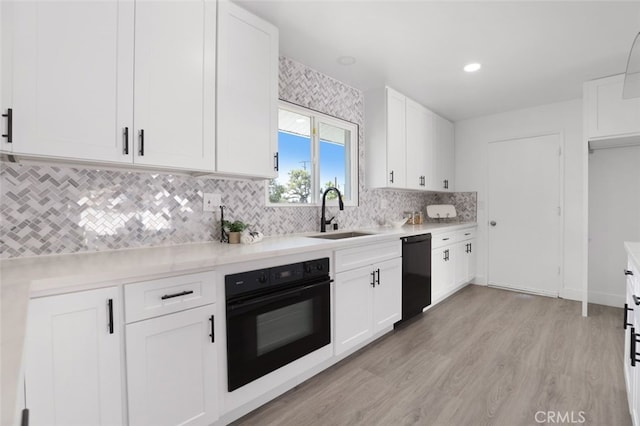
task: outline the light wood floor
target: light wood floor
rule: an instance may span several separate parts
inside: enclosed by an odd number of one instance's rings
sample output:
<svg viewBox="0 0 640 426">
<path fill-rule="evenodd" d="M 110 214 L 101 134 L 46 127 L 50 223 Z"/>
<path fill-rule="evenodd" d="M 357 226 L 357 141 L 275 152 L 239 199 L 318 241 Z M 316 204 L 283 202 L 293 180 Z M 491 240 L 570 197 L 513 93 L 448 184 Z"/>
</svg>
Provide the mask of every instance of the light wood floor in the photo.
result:
<svg viewBox="0 0 640 426">
<path fill-rule="evenodd" d="M 462 425 L 536 425 L 536 411 L 574 412 L 574 420 L 580 420 L 579 411 L 583 411 L 586 425 L 630 425 L 623 373 L 624 334 L 622 328 L 622 309 L 591 305 L 588 318 L 581 317 L 579 302 L 535 296 L 470 285 L 424 314 L 418 320 L 398 329 L 353 355 L 237 421 L 237 425 Z M 544 419 L 544 414 L 538 414 L 538 419 Z"/>
</svg>

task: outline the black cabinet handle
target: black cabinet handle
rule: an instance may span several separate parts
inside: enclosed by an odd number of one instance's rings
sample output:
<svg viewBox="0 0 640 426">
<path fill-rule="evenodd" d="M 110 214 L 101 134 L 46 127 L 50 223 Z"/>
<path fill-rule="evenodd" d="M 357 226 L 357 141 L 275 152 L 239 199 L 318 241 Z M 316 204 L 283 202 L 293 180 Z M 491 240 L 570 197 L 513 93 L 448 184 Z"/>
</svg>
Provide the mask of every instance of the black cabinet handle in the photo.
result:
<svg viewBox="0 0 640 426">
<path fill-rule="evenodd" d="M 629 308 L 628 306 L 629 305 L 625 303 L 624 308 L 624 323 L 623 328 L 626 329 L 627 329 L 628 326 L 632 326 L 632 324 L 628 323 L 628 313 L 629 311 L 633 311 L 633 308 Z"/>
<path fill-rule="evenodd" d="M 144 156 L 144 129 L 141 129 L 139 135 L 139 154 L 140 156 Z"/>
<path fill-rule="evenodd" d="M 443 185 L 444 189 L 448 189 L 448 180 L 444 179 L 446 180 L 443 180 Z"/>
<path fill-rule="evenodd" d="M 634 275 L 633 272 L 634 271 L 628 270 L 625 269 L 624 272 L 625 275 L 632 275 L 630 276 Z"/>
<path fill-rule="evenodd" d="M 469 243 L 469 253 L 472 253 L 472 243 Z"/>
<path fill-rule="evenodd" d="M 375 279 L 375 271 L 373 271 L 370 273 L 371 277 L 371 283 L 370 283 L 372 287 L 375 287 L 376 280 Z"/>
<path fill-rule="evenodd" d="M 631 366 L 635 366 L 635 328 L 631 326 L 630 337 L 630 356 Z"/>
<path fill-rule="evenodd" d="M 394 183 L 394 172 L 393 169 L 390 173 L 390 183 Z"/>
<path fill-rule="evenodd" d="M 130 128 L 126 127 L 124 129 L 124 138 L 123 153 L 124 155 L 128 155 L 129 153 L 129 129 Z"/>
<path fill-rule="evenodd" d="M 445 238 L 442 238 L 443 241 L 446 241 L 450 239 L 449 237 Z"/>
<path fill-rule="evenodd" d="M 22 411 L 20 426 L 29 426 L 29 409 L 25 408 Z"/>
<path fill-rule="evenodd" d="M 214 315 L 211 315 L 209 319 L 209 320 L 211 324 L 211 334 L 209 335 L 211 339 L 211 343 L 215 343 L 215 324 Z"/>
<path fill-rule="evenodd" d="M 107 303 L 108 311 L 108 326 L 109 334 L 114 334 L 114 328 L 113 307 L 113 299 L 108 299 Z"/>
<path fill-rule="evenodd" d="M 274 155 L 274 171 L 279 171 L 279 154 L 277 151 Z"/>
<path fill-rule="evenodd" d="M 12 135 L 13 131 L 12 126 L 13 117 L 12 112 L 12 108 L 7 108 L 7 113 L 3 114 L 2 113 L 2 117 L 6 117 L 7 119 L 7 132 L 6 134 L 2 134 L 2 137 L 7 138 L 7 143 L 12 143 Z"/>
<path fill-rule="evenodd" d="M 444 260 L 447 261 L 449 260 L 449 249 L 448 249 L 443 252 L 444 256 Z"/>
<path fill-rule="evenodd" d="M 376 282 L 379 286 L 380 284 L 380 270 L 379 268 L 375 271 L 377 275 Z"/>
<path fill-rule="evenodd" d="M 195 292 L 192 290 L 187 290 L 189 291 L 184 291 L 177 293 L 173 294 L 163 295 L 160 300 L 164 300 L 168 299 L 182 296 L 192 294 Z"/>
<path fill-rule="evenodd" d="M 631 326 L 630 339 L 630 356 L 631 366 L 635 367 L 636 363 L 636 362 L 640 361 L 640 360 L 637 359 L 638 354 L 636 350 L 636 346 L 638 342 L 638 334 L 635 333 L 635 328 Z"/>
<path fill-rule="evenodd" d="M 638 296 L 634 295 L 632 297 L 636 306 L 640 306 L 640 298 Z"/>
</svg>

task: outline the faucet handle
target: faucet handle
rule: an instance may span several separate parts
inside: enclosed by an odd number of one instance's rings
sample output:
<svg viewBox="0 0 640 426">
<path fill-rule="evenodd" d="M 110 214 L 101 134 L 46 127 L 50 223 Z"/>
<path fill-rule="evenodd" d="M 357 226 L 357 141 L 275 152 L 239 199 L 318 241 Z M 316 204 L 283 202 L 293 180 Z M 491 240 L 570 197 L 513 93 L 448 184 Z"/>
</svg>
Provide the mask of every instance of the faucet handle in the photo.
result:
<svg viewBox="0 0 640 426">
<path fill-rule="evenodd" d="M 325 224 L 331 224 L 331 223 L 335 217 L 334 215 L 333 217 L 332 217 L 329 219 L 325 219 Z"/>
</svg>

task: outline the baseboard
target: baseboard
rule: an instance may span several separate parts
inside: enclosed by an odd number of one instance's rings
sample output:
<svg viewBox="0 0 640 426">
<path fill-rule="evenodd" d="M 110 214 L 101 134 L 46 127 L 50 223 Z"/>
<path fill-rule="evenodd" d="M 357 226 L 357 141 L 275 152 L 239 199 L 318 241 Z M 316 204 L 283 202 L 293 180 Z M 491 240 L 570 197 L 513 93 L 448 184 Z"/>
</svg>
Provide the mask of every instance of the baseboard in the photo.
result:
<svg viewBox="0 0 640 426">
<path fill-rule="evenodd" d="M 589 291 L 589 303 L 615 307 L 622 308 L 625 303 L 625 296 L 607 293 Z"/>
<path fill-rule="evenodd" d="M 559 293 L 559 297 L 563 299 L 578 301 L 582 302 L 583 296 L 583 290 L 575 289 L 561 289 Z"/>
</svg>

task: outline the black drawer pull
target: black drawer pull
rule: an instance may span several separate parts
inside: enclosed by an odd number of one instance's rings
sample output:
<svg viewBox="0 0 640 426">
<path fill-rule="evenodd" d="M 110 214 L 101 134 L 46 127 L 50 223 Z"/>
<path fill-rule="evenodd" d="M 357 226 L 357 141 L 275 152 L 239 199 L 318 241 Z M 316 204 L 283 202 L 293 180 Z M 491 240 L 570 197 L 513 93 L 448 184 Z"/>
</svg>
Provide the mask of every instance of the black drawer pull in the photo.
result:
<svg viewBox="0 0 640 426">
<path fill-rule="evenodd" d="M 450 239 L 449 237 L 445 238 L 442 238 L 443 241 L 446 241 Z"/>
<path fill-rule="evenodd" d="M 636 306 L 640 306 L 640 298 L 638 296 L 634 295 L 632 297 Z"/>
<path fill-rule="evenodd" d="M 211 334 L 209 335 L 211 339 L 211 343 L 215 343 L 215 330 L 214 315 L 211 315 L 209 319 L 209 320 L 211 324 Z"/>
<path fill-rule="evenodd" d="M 195 292 L 192 290 L 187 290 L 189 291 L 184 291 L 177 293 L 173 294 L 163 295 L 160 300 L 164 300 L 177 297 L 193 294 Z"/>
<path fill-rule="evenodd" d="M 625 275 L 632 275 L 630 276 L 634 275 L 633 272 L 634 271 L 628 270 L 625 269 L 624 272 Z"/>
<path fill-rule="evenodd" d="M 12 123 L 13 122 L 12 109 L 8 107 L 7 112 L 8 113 L 2 114 L 2 117 L 6 117 L 7 119 L 7 132 L 6 134 L 2 134 L 2 137 L 7 138 L 7 143 L 12 143 L 13 128 Z"/>
<path fill-rule="evenodd" d="M 471 233 L 466 233 L 463 235 L 467 236 L 472 234 Z"/>
</svg>

